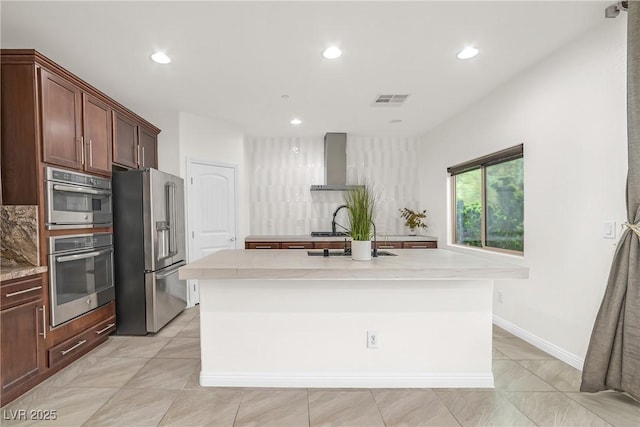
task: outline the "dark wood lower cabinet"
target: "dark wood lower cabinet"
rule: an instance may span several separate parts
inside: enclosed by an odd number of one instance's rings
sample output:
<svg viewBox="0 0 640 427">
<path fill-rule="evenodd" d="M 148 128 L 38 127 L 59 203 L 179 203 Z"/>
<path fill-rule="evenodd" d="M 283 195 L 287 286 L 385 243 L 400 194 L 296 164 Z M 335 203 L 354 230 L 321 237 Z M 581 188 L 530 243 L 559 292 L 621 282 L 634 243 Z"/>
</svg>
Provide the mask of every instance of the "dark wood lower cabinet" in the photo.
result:
<svg viewBox="0 0 640 427">
<path fill-rule="evenodd" d="M 28 382 L 35 379 L 45 371 L 46 365 L 44 358 L 46 317 L 47 313 L 43 301 L 43 286 L 42 275 L 7 281 L 0 284 L 2 301 L 0 313 L 0 373 L 1 395 L 0 404 L 3 405 L 28 389 Z"/>
<path fill-rule="evenodd" d="M 115 330 L 115 314 L 107 319 L 97 323 L 85 331 L 72 337 L 53 347 L 48 350 L 48 356 L 49 366 L 53 367 L 59 364 L 67 364 L 76 359 L 89 350 L 105 340 L 109 334 Z"/>
<path fill-rule="evenodd" d="M 345 249 L 345 241 L 317 241 L 313 242 L 309 241 L 292 242 L 288 241 L 276 242 L 273 241 L 269 242 L 251 241 L 247 240 L 245 243 L 245 249 Z M 395 241 L 377 240 L 377 249 L 433 249 L 437 248 L 437 241 Z M 351 246 L 350 241 L 347 241 L 346 245 L 348 248 Z M 372 246 L 375 244 L 372 240 Z"/>
<path fill-rule="evenodd" d="M 42 300 L 35 301 L 6 309 L 0 312 L 1 350 L 1 365 L 2 391 L 3 395 L 12 389 L 17 387 L 30 378 L 39 374 L 43 368 L 42 351 L 44 344 L 44 338 L 42 334 Z"/>
<path fill-rule="evenodd" d="M 115 304 L 111 302 L 54 329 L 49 328 L 49 311 L 44 300 L 43 275 L 29 277 L 2 282 L 0 289 L 0 406 L 4 406 L 53 374 L 107 340 L 109 334 L 116 329 Z"/>
</svg>

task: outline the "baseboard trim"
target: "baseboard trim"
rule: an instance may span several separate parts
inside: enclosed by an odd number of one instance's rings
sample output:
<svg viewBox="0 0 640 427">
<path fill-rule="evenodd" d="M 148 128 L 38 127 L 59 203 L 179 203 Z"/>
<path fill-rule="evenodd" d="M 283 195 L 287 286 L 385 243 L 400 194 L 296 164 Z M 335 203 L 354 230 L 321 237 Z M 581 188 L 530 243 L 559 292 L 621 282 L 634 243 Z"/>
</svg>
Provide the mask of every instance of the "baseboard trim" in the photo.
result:
<svg viewBox="0 0 640 427">
<path fill-rule="evenodd" d="M 493 323 L 516 336 L 562 361 L 579 370 L 583 369 L 584 359 L 576 355 L 569 352 L 554 344 L 535 335 L 504 319 L 494 314 L 493 317 Z"/>
<path fill-rule="evenodd" d="M 492 373 L 480 374 L 422 374 L 392 373 L 352 374 L 347 373 L 291 372 L 237 372 L 233 373 L 223 372 L 209 372 L 201 371 L 200 376 L 200 382 L 201 386 L 218 387 L 246 387 L 319 388 L 494 388 L 494 382 Z"/>
</svg>

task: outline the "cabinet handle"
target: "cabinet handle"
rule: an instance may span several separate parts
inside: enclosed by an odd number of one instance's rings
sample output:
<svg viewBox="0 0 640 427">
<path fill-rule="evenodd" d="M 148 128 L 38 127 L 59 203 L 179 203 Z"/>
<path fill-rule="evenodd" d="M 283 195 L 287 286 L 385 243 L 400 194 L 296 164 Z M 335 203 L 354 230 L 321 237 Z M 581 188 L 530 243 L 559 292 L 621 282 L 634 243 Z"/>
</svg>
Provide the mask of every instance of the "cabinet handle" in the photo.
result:
<svg viewBox="0 0 640 427">
<path fill-rule="evenodd" d="M 92 148 L 92 141 L 90 138 L 89 143 L 89 164 L 92 168 L 93 164 L 92 159 L 93 159 Z"/>
<path fill-rule="evenodd" d="M 42 286 L 38 286 L 27 289 L 10 293 L 6 294 L 5 297 L 11 297 L 23 294 L 37 290 L 42 289 Z"/>
<path fill-rule="evenodd" d="M 43 335 L 43 339 L 46 339 L 47 334 L 46 333 L 47 329 L 46 318 L 46 312 L 45 305 L 43 305 L 41 310 L 42 312 L 42 330 L 41 335 Z"/>
<path fill-rule="evenodd" d="M 98 331 L 96 331 L 96 334 L 100 335 L 115 325 L 115 323 L 110 323 L 104 328 Z"/>
<path fill-rule="evenodd" d="M 145 148 L 143 145 L 142 150 L 142 162 L 141 166 L 145 167 Z"/>
<path fill-rule="evenodd" d="M 378 248 L 381 249 L 393 249 L 396 248 L 392 245 L 378 245 Z"/>
<path fill-rule="evenodd" d="M 429 248 L 425 245 L 411 245 L 411 248 Z"/>
<path fill-rule="evenodd" d="M 135 162 L 139 167 L 140 163 L 140 147 L 141 146 L 137 145 L 135 150 L 135 154 L 136 160 Z"/>
<path fill-rule="evenodd" d="M 288 246 L 287 249 L 305 249 L 305 247 L 300 245 L 296 246 L 294 245 L 290 245 L 292 246 Z"/>
<path fill-rule="evenodd" d="M 255 249 L 271 249 L 271 246 L 255 246 Z"/>
<path fill-rule="evenodd" d="M 81 340 L 83 341 L 80 341 L 76 344 L 70 348 L 66 350 L 61 351 L 61 355 L 65 355 L 70 352 L 81 346 L 87 342 L 86 340 Z"/>
<path fill-rule="evenodd" d="M 81 164 L 84 165 L 85 163 L 84 141 L 84 137 L 82 137 L 80 138 L 81 156 Z"/>
</svg>

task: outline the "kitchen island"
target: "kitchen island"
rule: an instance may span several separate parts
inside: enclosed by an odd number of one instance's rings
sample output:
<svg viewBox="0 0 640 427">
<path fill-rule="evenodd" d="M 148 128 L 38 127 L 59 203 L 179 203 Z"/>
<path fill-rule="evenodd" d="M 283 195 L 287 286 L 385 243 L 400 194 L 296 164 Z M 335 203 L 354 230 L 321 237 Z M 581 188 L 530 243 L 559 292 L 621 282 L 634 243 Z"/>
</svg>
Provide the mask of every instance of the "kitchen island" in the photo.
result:
<svg viewBox="0 0 640 427">
<path fill-rule="evenodd" d="M 350 257 L 307 256 L 307 251 L 295 250 L 266 251 L 256 250 L 222 250 L 180 269 L 180 278 L 200 280 L 201 368 L 200 383 L 204 386 L 295 387 L 492 387 L 492 296 L 494 279 L 527 279 L 528 268 L 439 249 L 417 250 L 391 250 L 396 256 L 379 257 L 365 262 L 352 261 Z"/>
</svg>

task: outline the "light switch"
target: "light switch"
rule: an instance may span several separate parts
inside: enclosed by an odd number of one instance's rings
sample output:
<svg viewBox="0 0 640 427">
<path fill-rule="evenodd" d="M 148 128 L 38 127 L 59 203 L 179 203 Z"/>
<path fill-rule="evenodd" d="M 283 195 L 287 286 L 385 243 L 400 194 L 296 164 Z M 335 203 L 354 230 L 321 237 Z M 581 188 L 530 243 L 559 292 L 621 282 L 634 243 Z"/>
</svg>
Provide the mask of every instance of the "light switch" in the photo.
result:
<svg viewBox="0 0 640 427">
<path fill-rule="evenodd" d="M 605 221 L 604 224 L 604 233 L 603 237 L 607 239 L 615 239 L 616 237 L 616 222 L 614 221 Z"/>
</svg>

